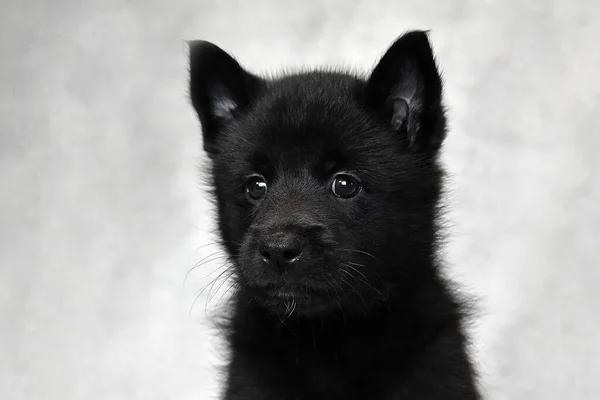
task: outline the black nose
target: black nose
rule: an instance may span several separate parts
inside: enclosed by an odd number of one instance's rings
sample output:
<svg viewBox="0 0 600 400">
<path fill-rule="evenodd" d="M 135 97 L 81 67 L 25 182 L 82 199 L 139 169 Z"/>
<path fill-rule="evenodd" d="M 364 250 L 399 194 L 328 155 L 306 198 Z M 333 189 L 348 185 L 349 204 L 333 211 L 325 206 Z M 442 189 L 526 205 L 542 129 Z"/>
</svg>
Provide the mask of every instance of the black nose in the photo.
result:
<svg viewBox="0 0 600 400">
<path fill-rule="evenodd" d="M 296 234 L 289 232 L 280 232 L 269 235 L 264 238 L 259 246 L 259 252 L 265 262 L 273 266 L 280 268 L 284 268 L 288 266 L 299 258 L 302 252 L 303 247 L 301 239 Z"/>
</svg>

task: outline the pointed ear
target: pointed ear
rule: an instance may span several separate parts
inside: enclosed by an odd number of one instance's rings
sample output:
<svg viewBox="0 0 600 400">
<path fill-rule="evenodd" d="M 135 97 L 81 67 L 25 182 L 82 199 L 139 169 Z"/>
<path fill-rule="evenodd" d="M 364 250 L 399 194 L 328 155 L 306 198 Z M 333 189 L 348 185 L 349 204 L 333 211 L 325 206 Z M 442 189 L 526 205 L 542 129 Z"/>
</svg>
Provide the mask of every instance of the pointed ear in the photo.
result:
<svg viewBox="0 0 600 400">
<path fill-rule="evenodd" d="M 438 150 L 442 143 L 445 136 L 445 119 L 442 101 L 442 81 L 436 66 L 432 49 L 425 31 L 411 31 L 398 38 L 385 54 L 374 69 L 367 83 L 367 101 L 377 114 L 386 120 L 392 130 L 396 131 L 405 138 L 409 147 L 415 151 L 423 151 Z"/>
<path fill-rule="evenodd" d="M 190 51 L 190 95 L 192 104 L 196 111 L 202 126 L 204 150 L 210 153 L 218 153 L 216 142 L 217 137 L 224 126 L 240 115 L 244 110 L 248 108 L 263 84 L 261 79 L 245 71 L 236 60 L 220 48 L 213 44 L 205 41 L 190 41 L 189 45 Z"/>
</svg>

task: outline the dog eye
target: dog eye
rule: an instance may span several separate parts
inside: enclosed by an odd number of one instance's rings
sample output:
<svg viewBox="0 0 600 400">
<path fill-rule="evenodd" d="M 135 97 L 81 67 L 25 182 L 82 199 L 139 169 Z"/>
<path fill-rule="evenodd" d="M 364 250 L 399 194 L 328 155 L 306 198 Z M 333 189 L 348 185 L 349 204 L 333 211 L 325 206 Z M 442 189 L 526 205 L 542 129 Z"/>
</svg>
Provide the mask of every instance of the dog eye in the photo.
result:
<svg viewBox="0 0 600 400">
<path fill-rule="evenodd" d="M 342 198 L 350 198 L 355 196 L 359 193 L 361 189 L 361 185 L 359 180 L 355 177 L 349 175 L 343 174 L 338 174 L 334 179 L 332 183 L 331 189 L 334 194 L 335 195 Z"/>
<path fill-rule="evenodd" d="M 253 200 L 259 200 L 266 194 L 267 190 L 267 184 L 263 177 L 258 176 L 254 176 L 247 180 L 245 185 L 245 189 L 247 196 Z"/>
</svg>

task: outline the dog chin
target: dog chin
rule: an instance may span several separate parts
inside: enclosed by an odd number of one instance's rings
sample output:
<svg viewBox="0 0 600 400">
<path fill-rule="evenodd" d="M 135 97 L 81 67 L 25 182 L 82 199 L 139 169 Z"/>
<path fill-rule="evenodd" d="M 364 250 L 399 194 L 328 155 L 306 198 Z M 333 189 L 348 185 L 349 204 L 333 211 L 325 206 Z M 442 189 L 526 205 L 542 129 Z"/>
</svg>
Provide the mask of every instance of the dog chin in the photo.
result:
<svg viewBox="0 0 600 400">
<path fill-rule="evenodd" d="M 326 314 L 339 309 L 342 307 L 342 299 L 336 298 L 335 292 L 322 289 L 316 289 L 308 285 L 288 285 L 282 284 L 277 286 L 259 287 L 256 286 L 248 288 L 253 300 L 257 302 L 272 313 L 281 316 L 289 317 L 293 315 L 301 315 L 305 316 L 321 314 Z"/>
</svg>

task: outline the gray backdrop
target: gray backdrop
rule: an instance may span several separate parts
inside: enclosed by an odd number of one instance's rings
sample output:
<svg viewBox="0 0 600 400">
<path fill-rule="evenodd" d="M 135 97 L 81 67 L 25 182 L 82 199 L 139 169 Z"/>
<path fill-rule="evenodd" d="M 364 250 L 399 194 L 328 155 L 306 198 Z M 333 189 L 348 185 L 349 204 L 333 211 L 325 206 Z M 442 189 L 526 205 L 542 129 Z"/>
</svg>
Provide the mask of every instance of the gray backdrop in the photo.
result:
<svg viewBox="0 0 600 400">
<path fill-rule="evenodd" d="M 432 29 L 431 37 L 444 72 L 452 128 L 444 156 L 451 172 L 450 192 L 452 241 L 447 249 L 448 273 L 481 298 L 481 318 L 472 328 L 484 384 L 491 399 L 597 399 L 600 388 L 599 286 L 600 180 L 598 116 L 600 95 L 599 1 L 448 0 L 428 1 L 322 1 L 94 0 L 90 1 L 2 0 L 0 11 L 0 399 L 213 399 L 218 393 L 219 342 L 206 320 L 215 306 L 226 304 L 226 282 L 209 301 L 206 290 L 191 308 L 196 292 L 211 281 L 223 259 L 218 255 L 183 279 L 196 262 L 218 250 L 211 243 L 211 209 L 200 184 L 198 168 L 202 161 L 198 124 L 185 96 L 187 75 L 185 39 L 205 38 L 233 52 L 249 69 L 258 72 L 303 64 L 335 63 L 368 69 L 397 35 L 410 28 Z"/>
</svg>

